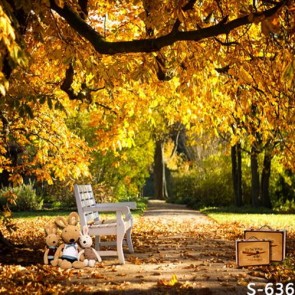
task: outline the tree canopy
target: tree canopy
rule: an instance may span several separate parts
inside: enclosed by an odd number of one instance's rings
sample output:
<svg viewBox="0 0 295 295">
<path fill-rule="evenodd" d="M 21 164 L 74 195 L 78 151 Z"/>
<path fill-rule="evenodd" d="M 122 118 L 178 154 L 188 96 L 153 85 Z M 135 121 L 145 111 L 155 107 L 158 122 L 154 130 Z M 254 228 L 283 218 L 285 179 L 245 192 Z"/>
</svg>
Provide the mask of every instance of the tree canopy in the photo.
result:
<svg viewBox="0 0 295 295">
<path fill-rule="evenodd" d="M 278 13 L 283 6 L 290 5 L 289 1 L 265 2 L 240 1 L 236 3 L 224 3 L 217 1 L 199 1 L 195 0 L 181 1 L 166 1 L 159 3 L 155 1 L 107 1 L 103 3 L 89 0 L 71 1 L 55 0 L 33 1 L 23 1 L 19 0 L 11 1 L 3 0 L 1 4 L 1 12 L 2 16 L 1 23 L 3 33 L 2 48 L 4 61 L 2 67 L 7 77 L 15 63 L 19 63 L 23 60 L 21 49 L 26 47 L 23 42 L 23 35 L 28 31 L 32 31 L 41 37 L 50 36 L 62 39 L 65 45 L 75 41 L 69 36 L 64 36 L 63 29 L 69 30 L 68 26 L 91 44 L 97 53 L 110 55 L 125 53 L 155 52 L 181 41 L 201 41 L 205 39 L 222 35 L 228 35 L 237 28 L 254 23 L 263 23 L 265 27 L 271 27 L 274 15 Z M 153 27 L 153 36 L 149 36 L 151 27 Z M 56 14 L 62 17 L 56 20 Z M 80 39 L 78 43 L 84 43 Z"/>
<path fill-rule="evenodd" d="M 0 172 L 8 172 L 16 180 L 29 169 L 38 179 L 51 181 L 53 176 L 61 179 L 63 175 L 72 174 L 76 177 L 89 171 L 85 168 L 90 160 L 90 151 L 128 148 L 135 144 L 134 137 L 144 126 L 155 134 L 164 134 L 178 122 L 198 135 L 210 128 L 230 136 L 229 142 L 233 144 L 246 135 L 252 143 L 259 133 L 263 133 L 265 144 L 270 137 L 275 143 L 283 137 L 291 141 L 292 125 L 285 123 L 293 121 L 290 110 L 293 106 L 292 97 L 294 74 L 293 50 L 294 6 L 293 1 L 199 1 L 195 0 L 179 1 L 148 1 L 128 0 L 122 1 L 64 0 L 1 0 L 0 5 L 0 28 L 1 32 L 0 63 L 0 120 L 2 145 L 0 150 L 1 164 Z M 69 120 L 85 113 L 92 130 L 88 134 L 77 133 L 78 127 L 69 126 Z M 258 104 L 257 110 L 263 110 L 265 114 L 253 112 L 254 104 Z M 281 83 L 276 83 L 279 76 Z"/>
</svg>

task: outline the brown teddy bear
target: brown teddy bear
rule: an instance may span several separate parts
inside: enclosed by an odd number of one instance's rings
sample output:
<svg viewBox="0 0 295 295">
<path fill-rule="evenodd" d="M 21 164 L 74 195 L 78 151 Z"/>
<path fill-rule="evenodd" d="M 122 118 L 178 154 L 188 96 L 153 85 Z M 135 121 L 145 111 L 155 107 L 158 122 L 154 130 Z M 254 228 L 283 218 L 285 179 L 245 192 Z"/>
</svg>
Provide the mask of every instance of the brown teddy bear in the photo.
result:
<svg viewBox="0 0 295 295">
<path fill-rule="evenodd" d="M 77 242 L 81 234 L 79 226 L 77 225 L 79 220 L 79 215 L 75 212 L 71 212 L 66 221 L 65 217 L 57 217 L 55 222 L 58 227 L 62 229 L 61 237 L 63 242 L 58 248 L 54 256 L 54 260 L 50 263 L 54 266 L 58 266 L 64 269 L 68 269 L 73 267 L 76 268 L 85 268 L 84 262 L 78 261 L 78 254 L 81 249 Z"/>
<path fill-rule="evenodd" d="M 43 260 L 44 260 L 44 264 L 50 264 L 52 260 L 53 261 L 55 253 L 57 249 L 59 243 L 60 237 L 57 233 L 57 228 L 55 224 L 54 223 L 47 225 L 45 228 L 45 232 L 46 236 L 45 241 L 46 245 Z"/>
</svg>

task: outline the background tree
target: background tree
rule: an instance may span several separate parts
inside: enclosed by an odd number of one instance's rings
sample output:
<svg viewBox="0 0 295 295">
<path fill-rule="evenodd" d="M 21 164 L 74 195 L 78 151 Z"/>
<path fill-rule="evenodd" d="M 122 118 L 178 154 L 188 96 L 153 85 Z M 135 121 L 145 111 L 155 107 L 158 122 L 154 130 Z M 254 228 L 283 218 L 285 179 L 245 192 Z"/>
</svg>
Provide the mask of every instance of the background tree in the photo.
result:
<svg viewBox="0 0 295 295">
<path fill-rule="evenodd" d="M 255 207 L 261 204 L 267 207 L 271 207 L 269 192 L 269 182 L 271 171 L 271 160 L 276 152 L 282 152 L 286 143 L 282 138 L 281 130 L 290 130 L 292 123 L 287 127 L 284 123 L 289 122 L 288 115 L 291 102 L 289 94 L 293 91 L 290 82 L 294 78 L 288 75 L 292 62 L 287 52 L 292 52 L 293 36 L 289 28 L 293 26 L 288 20 L 288 11 L 285 11 L 284 26 L 278 26 L 279 22 L 276 15 L 272 19 L 272 27 L 264 28 L 268 23 L 262 23 L 261 29 L 263 34 L 254 27 L 248 33 L 245 41 L 240 39 L 243 45 L 232 42 L 232 46 L 226 50 L 226 57 L 222 62 L 227 66 L 219 66 L 216 71 L 223 75 L 224 84 L 217 83 L 220 93 L 229 95 L 229 100 L 225 100 L 225 96 L 216 104 L 217 99 L 213 100 L 212 110 L 215 123 L 220 132 L 227 131 L 231 136 L 232 146 L 239 144 L 242 139 L 244 149 L 249 148 L 252 170 L 252 202 Z M 264 157 L 260 171 L 258 155 L 263 153 Z M 223 118 L 221 126 L 219 117 L 221 113 L 226 115 L 228 119 Z M 233 57 L 232 53 L 242 56 L 238 60 Z M 283 47 L 288 47 L 289 51 L 281 52 Z M 213 114 L 217 108 L 217 115 Z M 263 42 L 266 37 L 267 42 Z M 246 41 L 251 38 L 251 42 Z"/>
<path fill-rule="evenodd" d="M 194 126 L 197 135 L 213 124 L 217 126 L 223 121 L 219 118 L 212 122 L 210 107 L 211 85 L 217 77 L 212 75 L 213 67 L 225 67 L 229 58 L 237 61 L 237 56 L 244 60 L 244 55 L 237 54 L 247 42 L 255 44 L 255 38 L 247 40 L 246 31 L 260 23 L 263 30 L 275 22 L 278 28 L 283 23 L 282 12 L 293 13 L 292 5 L 284 1 L 267 5 L 263 3 L 250 8 L 247 1 L 236 3 L 219 3 L 213 2 L 199 3 L 192 1 L 159 3 L 155 1 L 134 4 L 133 0 L 119 3 L 107 2 L 102 4 L 95 1 L 87 1 L 82 6 L 80 1 L 45 1 L 41 3 L 34 1 L 24 3 L 3 1 L 1 7 L 4 15 L 3 24 L 9 23 L 9 32 L 5 35 L 3 48 L 8 54 L 2 55 L 3 61 L 8 67 L 3 67 L 4 78 L 10 81 L 23 79 L 30 88 L 25 97 L 40 97 L 40 103 L 47 102 L 49 107 L 63 108 L 64 100 L 69 99 L 74 108 L 83 107 L 91 109 L 92 123 L 98 125 L 104 119 L 108 126 L 104 132 L 97 131 L 97 136 L 106 135 L 100 139 L 99 148 L 122 148 L 130 146 L 143 118 L 156 124 L 153 105 L 158 105 L 158 101 L 165 98 L 163 105 L 171 126 L 176 122 L 180 122 L 187 128 Z M 27 54 L 27 63 L 29 67 L 18 67 L 16 72 L 12 72 L 16 64 L 25 60 L 21 52 L 22 47 Z M 10 39 L 20 53 L 15 57 L 8 43 Z M 227 50 L 241 39 L 241 47 L 233 46 L 234 50 Z M 173 83 L 168 83 L 165 87 L 161 82 L 173 79 Z M 9 95 L 13 97 L 12 89 Z M 148 106 L 142 110 L 142 105 Z"/>
</svg>

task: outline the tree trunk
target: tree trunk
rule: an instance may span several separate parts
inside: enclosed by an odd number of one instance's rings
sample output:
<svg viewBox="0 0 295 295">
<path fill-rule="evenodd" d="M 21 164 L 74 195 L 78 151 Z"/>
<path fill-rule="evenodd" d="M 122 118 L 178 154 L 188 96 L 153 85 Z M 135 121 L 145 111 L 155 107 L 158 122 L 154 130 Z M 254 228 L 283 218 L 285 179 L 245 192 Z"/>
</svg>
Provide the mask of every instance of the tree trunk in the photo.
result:
<svg viewBox="0 0 295 295">
<path fill-rule="evenodd" d="M 232 171 L 232 176 L 234 193 L 235 201 L 236 206 L 241 206 L 243 205 L 242 186 L 242 171 L 241 152 L 241 148 L 240 144 L 237 144 L 231 148 Z"/>
<path fill-rule="evenodd" d="M 3 250 L 5 248 L 10 248 L 15 246 L 8 240 L 4 237 L 2 232 L 0 230 L 0 249 Z"/>
<path fill-rule="evenodd" d="M 155 194 L 155 198 L 158 199 L 167 199 L 168 197 L 166 180 L 165 167 L 163 149 L 163 142 L 161 141 L 157 141 L 156 144 L 154 160 L 154 176 Z"/>
<path fill-rule="evenodd" d="M 11 143 L 9 144 L 8 145 L 8 150 L 5 156 L 5 157 L 11 161 L 10 167 L 16 167 L 18 164 L 20 154 L 25 150 L 18 145 L 18 144 Z M 0 175 L 0 188 L 3 187 L 7 187 L 12 184 L 9 180 L 9 178 L 11 175 L 8 171 L 4 169 Z"/>
<path fill-rule="evenodd" d="M 175 127 L 176 130 L 172 132 L 171 137 L 175 144 L 174 151 L 173 149 L 172 155 L 176 152 L 179 154 L 183 154 L 185 157 L 187 161 L 194 161 L 195 159 L 195 155 L 194 150 L 191 146 L 187 145 L 187 138 L 186 131 L 185 127 L 179 124 Z"/>
<path fill-rule="evenodd" d="M 271 199 L 270 201 L 269 187 L 271 171 L 271 163 L 272 157 L 271 152 L 269 148 L 266 148 L 265 151 L 264 157 L 262 174 L 261 179 L 261 192 L 262 204 L 263 206 L 268 208 L 272 208 Z"/>
<path fill-rule="evenodd" d="M 252 147 L 251 154 L 251 192 L 252 206 L 254 207 L 258 207 L 259 205 L 259 196 L 260 188 L 259 190 L 260 185 L 259 176 L 258 165 L 258 161 L 257 156 L 258 158 L 258 154 L 255 149 L 255 148 Z"/>
<path fill-rule="evenodd" d="M 10 176 L 8 171 L 7 170 L 3 170 L 2 174 L 1 172 L 0 175 L 0 189 L 4 187 L 8 187 L 10 183 L 9 180 L 9 176 Z"/>
</svg>

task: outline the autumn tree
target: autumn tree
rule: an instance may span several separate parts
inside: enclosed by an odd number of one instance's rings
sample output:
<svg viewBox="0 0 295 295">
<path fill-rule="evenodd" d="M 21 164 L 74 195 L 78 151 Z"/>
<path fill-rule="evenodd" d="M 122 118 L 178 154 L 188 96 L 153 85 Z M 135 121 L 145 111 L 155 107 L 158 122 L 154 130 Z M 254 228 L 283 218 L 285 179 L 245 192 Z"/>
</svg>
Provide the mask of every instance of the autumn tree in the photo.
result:
<svg viewBox="0 0 295 295">
<path fill-rule="evenodd" d="M 221 133 L 228 132 L 232 147 L 233 165 L 233 175 L 237 175 L 234 183 L 236 192 L 240 191 L 241 176 L 240 157 L 241 147 L 244 151 L 248 150 L 251 161 L 252 187 L 252 205 L 257 206 L 262 205 L 271 208 L 271 203 L 269 191 L 269 181 L 271 173 L 271 160 L 277 154 L 288 153 L 293 126 L 290 111 L 293 107 L 294 102 L 292 98 L 294 90 L 293 83 L 293 60 L 292 55 L 294 43 L 292 29 L 295 25 L 290 19 L 289 10 L 284 10 L 281 18 L 285 20 L 280 22 L 278 14 L 272 17 L 271 22 L 267 20 L 259 26 L 254 26 L 248 30 L 245 40 L 241 39 L 226 49 L 226 58 L 222 59 L 223 65 L 216 68 L 222 82 L 218 81 L 215 85 L 216 89 L 214 95 L 219 97 L 224 96 L 218 103 L 213 98 L 212 112 L 214 116 L 215 125 Z M 262 163 L 260 168 L 259 155 L 263 155 Z M 220 113 L 224 115 L 223 120 L 217 119 Z M 238 60 L 234 57 L 239 55 Z"/>
<path fill-rule="evenodd" d="M 2 185 L 21 183 L 24 176 L 34 177 L 38 181 L 46 181 L 52 184 L 53 178 L 64 179 L 70 175 L 74 178 L 88 173 L 89 149 L 87 143 L 69 130 L 66 124 L 66 118 L 77 110 L 78 102 L 73 101 L 56 86 L 60 80 L 60 73 L 64 74 L 66 67 L 61 67 L 53 56 L 59 56 L 60 43 L 51 44 L 50 49 L 41 42 L 35 40 L 31 34 L 26 34 L 25 39 L 31 46 L 26 53 L 31 56 L 27 61 L 27 67 L 17 67 L 9 76 L 10 88 L 0 100 L 1 110 L 1 119 L 0 123 L 1 129 L 1 155 L 5 160 L 1 161 L 2 179 Z"/>
<path fill-rule="evenodd" d="M 231 4 L 222 4 L 214 2 L 199 3 L 195 0 L 186 1 L 161 3 L 154 1 L 144 2 L 125 1 L 114 6 L 112 1 L 101 4 L 96 1 L 62 1 L 57 0 L 33 1 L 1 1 L 3 39 L 2 46 L 2 62 L 3 81 L 8 78 L 15 65 L 22 62 L 21 50 L 29 44 L 23 43 L 24 36 L 29 29 L 41 36 L 55 36 L 59 39 L 63 37 L 62 27 L 54 28 L 56 24 L 56 14 L 62 18 L 58 18 L 66 30 L 70 28 L 82 37 L 79 43 L 87 41 L 99 54 L 107 55 L 156 52 L 169 47 L 177 46 L 178 41 L 193 41 L 197 42 L 220 35 L 226 35 L 238 28 L 261 20 L 266 17 L 270 17 L 282 7 L 288 5 L 288 1 L 283 1 L 269 5 L 261 3 L 258 7 L 249 6 L 248 1 Z M 153 31 L 152 37 L 146 36 L 147 23 L 150 23 Z M 64 40 L 64 46 L 70 42 L 69 38 Z M 111 20 L 110 24 L 107 23 L 107 15 Z M 125 29 L 118 31 L 118 25 Z M 44 25 L 51 30 L 44 30 Z M 109 24 L 110 29 L 106 29 Z"/>
<path fill-rule="evenodd" d="M 34 97 L 42 95 L 41 105 L 45 101 L 50 106 L 62 106 L 65 95 L 72 101 L 83 101 L 100 107 L 108 119 L 118 123 L 114 138 L 105 144 L 118 148 L 125 144 L 123 139 L 129 140 L 131 132 L 127 134 L 130 127 L 124 129 L 124 124 L 129 122 L 120 114 L 124 105 L 123 112 L 129 112 L 128 118 L 133 120 L 134 107 L 130 102 L 132 95 L 123 99 L 124 87 L 139 93 L 144 84 L 154 85 L 159 80 L 164 82 L 178 76 L 177 97 L 174 102 L 176 106 L 181 105 L 181 111 L 175 113 L 175 108 L 171 108 L 170 120 L 188 125 L 192 117 L 197 117 L 200 111 L 194 113 L 196 92 L 193 88 L 203 83 L 195 83 L 199 79 L 196 71 L 203 71 L 201 57 L 206 56 L 209 63 L 213 62 L 215 54 L 222 48 L 228 45 L 228 38 L 234 38 L 243 34 L 240 30 L 252 24 L 268 20 L 283 8 L 291 10 L 288 0 L 269 4 L 262 3 L 252 6 L 246 1 L 235 3 L 221 3 L 213 2 L 200 3 L 194 0 L 188 1 L 158 3 L 157 1 L 142 2 L 126 1 L 118 3 L 90 1 L 35 1 L 2 1 L 1 6 L 3 39 L 1 48 L 2 70 L 2 95 L 6 94 L 10 82 L 11 86 L 13 77 L 24 78 L 31 85 L 38 84 L 38 90 L 34 89 Z M 150 97 L 159 99 L 160 95 L 146 86 Z M 152 118 L 152 114 L 144 112 L 138 107 L 138 117 L 147 114 L 147 118 Z M 164 95 L 173 98 L 172 88 Z M 30 113 L 35 106 L 26 107 L 26 113 Z M 93 122 L 99 120 L 100 116 L 95 115 Z M 145 102 L 148 95 L 143 94 Z M 10 97 L 18 98 L 10 93 Z M 20 72 L 14 73 L 14 68 Z M 16 103 L 17 107 L 23 105 Z"/>
<path fill-rule="evenodd" d="M 75 178 L 81 175 L 88 173 L 87 163 L 89 160 L 89 148 L 86 143 L 69 131 L 65 123 L 63 111 L 59 110 L 50 110 L 46 104 L 41 104 L 37 107 L 38 102 L 34 101 L 30 102 L 26 99 L 24 105 L 24 113 L 19 112 L 20 108 L 2 111 L 1 132 L 1 157 L 6 160 L 1 161 L 1 186 L 7 186 L 12 183 L 17 184 L 22 183 L 24 177 L 32 177 L 40 182 L 45 181 L 51 184 L 53 183 L 53 178 L 57 178 L 63 180 L 70 175 Z M 18 99 L 19 103 L 23 104 L 23 99 Z M 35 111 L 30 112 L 33 105 Z"/>
<path fill-rule="evenodd" d="M 87 108 L 81 107 L 79 112 L 67 119 L 67 124 L 72 131 L 80 137 L 84 139 L 92 149 L 91 154 L 91 163 L 89 163 L 89 170 L 92 176 L 91 181 L 94 188 L 96 197 L 102 202 L 116 201 L 124 199 L 135 198 L 141 195 L 142 187 L 148 175 L 153 159 L 154 145 L 148 125 L 142 121 L 139 125 L 140 118 L 134 118 L 133 125 L 127 111 L 124 115 L 121 111 L 120 116 L 126 116 L 123 125 L 128 128 L 128 132 L 121 131 L 120 134 L 115 135 L 120 129 L 124 129 L 117 120 L 108 120 L 102 119 L 107 115 L 104 110 L 96 106 L 92 105 Z M 78 182 L 83 182 L 83 179 L 79 178 Z M 120 144 L 120 148 L 116 147 Z"/>
</svg>

